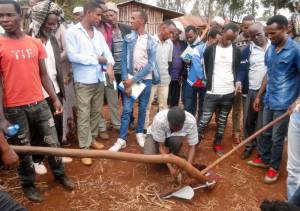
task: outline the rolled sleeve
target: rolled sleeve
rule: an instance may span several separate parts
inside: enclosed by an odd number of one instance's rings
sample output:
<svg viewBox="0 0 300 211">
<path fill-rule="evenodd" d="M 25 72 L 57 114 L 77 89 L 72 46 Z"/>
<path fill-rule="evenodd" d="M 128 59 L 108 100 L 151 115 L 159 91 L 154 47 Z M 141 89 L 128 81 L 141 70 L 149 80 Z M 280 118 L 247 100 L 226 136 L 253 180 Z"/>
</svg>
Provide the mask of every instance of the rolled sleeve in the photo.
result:
<svg viewBox="0 0 300 211">
<path fill-rule="evenodd" d="M 192 146 L 198 144 L 199 141 L 198 136 L 198 132 L 196 124 L 194 124 L 191 129 L 187 136 L 188 141 L 188 145 Z"/>
</svg>

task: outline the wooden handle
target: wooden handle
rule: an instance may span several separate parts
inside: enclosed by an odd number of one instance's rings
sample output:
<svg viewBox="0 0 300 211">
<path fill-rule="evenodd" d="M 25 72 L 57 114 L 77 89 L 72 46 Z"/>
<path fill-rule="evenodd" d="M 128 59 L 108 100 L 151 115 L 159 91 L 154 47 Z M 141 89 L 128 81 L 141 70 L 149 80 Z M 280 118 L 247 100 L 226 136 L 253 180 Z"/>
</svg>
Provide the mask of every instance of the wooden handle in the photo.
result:
<svg viewBox="0 0 300 211">
<path fill-rule="evenodd" d="M 165 155 L 149 155 L 129 153 L 119 152 L 113 152 L 106 150 L 98 150 L 76 149 L 57 148 L 45 147 L 21 146 L 10 145 L 12 149 L 19 153 L 32 154 L 52 155 L 53 156 L 78 157 L 101 158 L 133 162 L 152 163 L 156 163 L 165 164 L 170 163 L 176 165 L 187 172 L 190 176 L 204 183 L 210 180 L 200 172 L 200 171 L 185 160 L 177 156 L 171 154 Z"/>
<path fill-rule="evenodd" d="M 246 139 L 239 144 L 223 156 L 218 159 L 201 171 L 201 172 L 204 176 L 209 170 L 213 168 L 232 154 L 243 146 L 251 141 L 264 132 L 272 127 L 279 122 L 286 118 L 290 115 L 290 112 L 288 111 L 282 115 L 269 123 Z"/>
</svg>

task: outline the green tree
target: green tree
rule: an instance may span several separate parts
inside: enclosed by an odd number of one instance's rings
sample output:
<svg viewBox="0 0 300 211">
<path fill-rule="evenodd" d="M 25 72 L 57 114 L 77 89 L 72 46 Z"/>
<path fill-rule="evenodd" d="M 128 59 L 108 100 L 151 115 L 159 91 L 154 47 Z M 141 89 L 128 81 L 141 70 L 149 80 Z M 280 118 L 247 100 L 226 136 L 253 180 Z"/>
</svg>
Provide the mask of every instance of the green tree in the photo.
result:
<svg viewBox="0 0 300 211">
<path fill-rule="evenodd" d="M 274 8 L 273 13 L 275 16 L 277 13 L 277 12 L 279 9 L 288 7 L 288 4 L 294 0 L 261 0 L 261 3 L 267 8 L 269 8 L 271 6 Z"/>
</svg>

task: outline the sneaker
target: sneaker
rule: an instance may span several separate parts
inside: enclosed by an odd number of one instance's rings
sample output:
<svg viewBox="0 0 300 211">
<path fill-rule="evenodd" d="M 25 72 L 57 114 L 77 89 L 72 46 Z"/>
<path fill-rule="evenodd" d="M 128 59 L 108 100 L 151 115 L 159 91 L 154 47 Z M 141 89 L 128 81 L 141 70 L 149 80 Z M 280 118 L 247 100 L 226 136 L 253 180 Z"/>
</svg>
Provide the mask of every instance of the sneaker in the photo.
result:
<svg viewBox="0 0 300 211">
<path fill-rule="evenodd" d="M 103 140 L 108 140 L 110 138 L 108 133 L 105 131 L 100 132 L 98 133 L 98 137 Z"/>
<path fill-rule="evenodd" d="M 143 148 L 145 143 L 145 137 L 143 133 L 137 133 L 136 136 L 137 141 L 140 147 Z"/>
<path fill-rule="evenodd" d="M 224 153 L 222 146 L 219 144 L 217 144 L 213 146 L 213 150 L 215 151 L 217 155 L 221 157 L 222 155 L 223 157 Z"/>
<path fill-rule="evenodd" d="M 90 158 L 81 158 L 81 162 L 85 165 L 88 166 L 92 165 L 92 159 Z"/>
<path fill-rule="evenodd" d="M 126 141 L 120 138 L 118 138 L 118 139 L 113 146 L 109 148 L 109 152 L 110 151 L 118 152 L 121 148 L 122 149 L 126 147 Z"/>
<path fill-rule="evenodd" d="M 44 164 L 43 162 L 35 163 L 34 161 L 34 167 L 36 174 L 43 175 L 47 173 L 47 169 Z"/>
<path fill-rule="evenodd" d="M 268 169 L 270 170 L 268 170 L 266 175 L 264 179 L 264 183 L 269 184 L 271 184 L 277 181 L 279 177 L 279 171 L 274 170 L 276 169 L 270 168 Z"/>
<path fill-rule="evenodd" d="M 93 140 L 95 141 L 92 141 L 91 147 L 95 149 L 103 149 L 105 146 L 101 143 L 97 141 Z"/>
<path fill-rule="evenodd" d="M 33 202 L 42 202 L 43 199 L 42 196 L 36 189 L 33 185 L 29 185 L 31 186 L 23 186 L 22 189 L 24 194 L 26 198 Z"/>
<path fill-rule="evenodd" d="M 72 158 L 70 157 L 62 157 L 62 162 L 65 163 L 71 163 L 72 162 Z"/>
<path fill-rule="evenodd" d="M 262 163 L 264 162 L 262 161 L 261 157 L 256 158 L 258 159 L 248 161 L 247 163 L 249 166 L 256 167 L 265 168 L 269 168 L 269 164 Z"/>
</svg>

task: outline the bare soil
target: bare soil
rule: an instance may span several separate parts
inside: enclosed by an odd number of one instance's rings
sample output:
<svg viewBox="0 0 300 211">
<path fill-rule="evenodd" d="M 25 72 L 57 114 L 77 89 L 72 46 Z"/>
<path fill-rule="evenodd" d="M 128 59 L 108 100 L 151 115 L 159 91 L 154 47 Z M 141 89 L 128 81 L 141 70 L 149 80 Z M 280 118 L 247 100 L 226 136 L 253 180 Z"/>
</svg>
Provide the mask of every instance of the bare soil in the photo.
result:
<svg viewBox="0 0 300 211">
<path fill-rule="evenodd" d="M 76 190 L 69 192 L 66 191 L 55 182 L 51 173 L 41 176 L 37 176 L 36 182 L 39 190 L 43 193 L 44 199 L 43 203 L 33 203 L 28 201 L 23 195 L 19 183 L 18 177 L 15 171 L 1 171 L 0 176 L 3 188 L 8 192 L 19 202 L 30 210 L 35 211 L 47 210 L 52 211 L 65 211 L 72 210 L 76 211 L 113 210 L 198 210 L 231 211 L 254 211 L 259 210 L 260 203 L 265 199 L 273 199 L 286 200 L 286 149 L 284 153 L 284 158 L 281 168 L 281 173 L 279 181 L 274 184 L 270 185 L 263 184 L 263 180 L 266 170 L 254 168 L 247 166 L 246 161 L 239 159 L 242 149 L 223 162 L 213 170 L 220 177 L 217 186 L 212 190 L 197 190 L 193 200 L 189 201 L 175 199 L 167 200 L 160 200 L 159 195 L 176 187 L 165 166 L 159 165 L 125 162 L 109 160 L 94 160 L 93 165 L 89 167 L 84 166 L 79 159 L 73 159 L 73 162 L 65 165 L 67 174 L 76 182 Z M 215 130 L 215 122 L 212 121 L 206 131 L 205 140 L 197 147 L 196 162 L 207 165 L 219 157 L 212 150 L 212 143 Z M 229 121 L 223 141 L 225 152 L 228 152 L 234 146 L 231 136 L 232 125 L 229 117 Z M 134 133 L 130 133 L 129 138 L 128 147 L 123 150 L 124 152 L 139 153 L 143 153 L 136 142 Z M 117 138 L 118 134 L 116 131 L 110 131 L 111 141 L 102 141 L 108 149 Z M 76 147 L 77 143 L 73 142 L 73 147 Z M 250 158 L 255 158 L 255 154 Z"/>
</svg>

